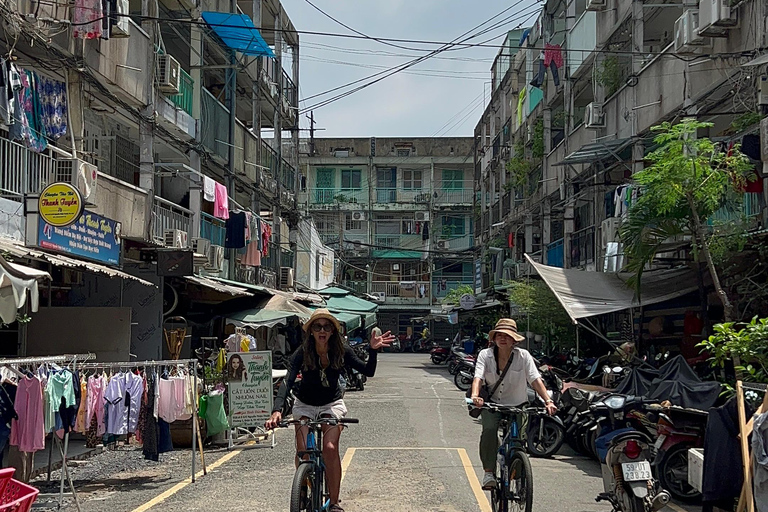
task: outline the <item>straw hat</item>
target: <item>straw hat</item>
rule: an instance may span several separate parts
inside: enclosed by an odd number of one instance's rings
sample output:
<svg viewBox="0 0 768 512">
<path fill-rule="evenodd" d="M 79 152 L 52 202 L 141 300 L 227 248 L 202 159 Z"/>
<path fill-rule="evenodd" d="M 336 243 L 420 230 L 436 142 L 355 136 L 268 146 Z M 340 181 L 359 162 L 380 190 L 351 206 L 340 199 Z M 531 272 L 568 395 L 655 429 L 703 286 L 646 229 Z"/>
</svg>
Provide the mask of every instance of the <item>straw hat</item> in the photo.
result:
<svg viewBox="0 0 768 512">
<path fill-rule="evenodd" d="M 489 338 L 492 342 L 495 337 L 496 333 L 504 333 L 509 335 L 517 341 L 520 342 L 526 339 L 520 334 L 519 334 L 515 320 L 508 318 L 500 318 L 496 324 L 495 328 L 489 332 Z"/>
<path fill-rule="evenodd" d="M 341 335 L 341 327 L 339 322 L 336 318 L 328 309 L 324 308 L 320 308 L 313 311 L 310 317 L 303 325 L 303 331 L 308 332 L 312 323 L 317 320 L 321 319 L 325 319 L 330 321 L 334 326 L 337 332 Z"/>
</svg>

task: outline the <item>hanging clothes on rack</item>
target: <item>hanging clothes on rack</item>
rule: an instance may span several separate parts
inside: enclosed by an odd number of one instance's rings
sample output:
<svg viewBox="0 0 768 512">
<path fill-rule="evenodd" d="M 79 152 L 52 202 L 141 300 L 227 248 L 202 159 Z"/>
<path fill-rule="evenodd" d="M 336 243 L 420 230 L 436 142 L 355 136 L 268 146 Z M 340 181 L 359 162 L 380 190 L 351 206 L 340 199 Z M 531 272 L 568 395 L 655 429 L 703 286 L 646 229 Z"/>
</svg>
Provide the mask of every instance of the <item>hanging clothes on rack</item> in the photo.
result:
<svg viewBox="0 0 768 512">
<path fill-rule="evenodd" d="M 216 194 L 216 182 L 211 178 L 207 176 L 203 176 L 203 200 L 210 202 L 215 202 Z"/>
<path fill-rule="evenodd" d="M 245 247 L 246 243 L 245 240 L 246 218 L 245 212 L 232 212 L 226 222 L 226 229 L 225 248 L 239 249 Z"/>
<path fill-rule="evenodd" d="M 262 256 L 268 256 L 269 246 L 272 234 L 272 227 L 268 223 L 264 222 L 262 224 Z"/>
<path fill-rule="evenodd" d="M 14 405 L 16 416 L 12 421 L 11 427 L 10 444 L 17 447 L 20 452 L 33 452 L 45 449 L 45 437 L 43 411 L 43 389 L 41 380 L 37 377 L 28 377 L 19 380 Z"/>
<path fill-rule="evenodd" d="M 130 372 L 117 374 L 110 380 L 104 393 L 104 398 L 107 408 L 106 430 L 108 435 L 122 435 L 135 432 L 138 424 L 138 417 L 141 398 L 143 391 L 143 378 Z"/>
<path fill-rule="evenodd" d="M 35 75 L 31 71 L 14 67 L 16 76 L 12 75 L 12 84 L 18 79 L 19 87 L 14 86 L 16 107 L 13 112 L 14 116 L 14 121 L 10 128 L 10 133 L 12 140 L 20 141 L 31 150 L 39 153 L 47 148 L 46 135 L 41 116 L 41 107 L 36 87 Z"/>
</svg>

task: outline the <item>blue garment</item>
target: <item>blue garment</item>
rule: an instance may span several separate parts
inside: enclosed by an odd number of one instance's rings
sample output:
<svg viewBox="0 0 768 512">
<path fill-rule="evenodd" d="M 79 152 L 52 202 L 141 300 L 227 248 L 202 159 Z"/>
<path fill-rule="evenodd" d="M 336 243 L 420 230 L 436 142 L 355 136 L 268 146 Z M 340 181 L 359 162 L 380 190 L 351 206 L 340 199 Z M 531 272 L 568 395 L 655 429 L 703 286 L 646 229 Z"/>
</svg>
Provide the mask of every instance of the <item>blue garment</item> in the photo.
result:
<svg viewBox="0 0 768 512">
<path fill-rule="evenodd" d="M 46 135 L 49 140 L 55 140 L 64 135 L 67 131 L 67 105 L 66 84 L 61 82 L 37 75 L 36 77 L 37 93 L 39 98 L 41 121 Z"/>
<path fill-rule="evenodd" d="M 173 451 L 173 446 L 170 429 L 170 424 L 161 419 L 158 419 L 158 453 L 164 453 L 168 452 Z"/>
</svg>

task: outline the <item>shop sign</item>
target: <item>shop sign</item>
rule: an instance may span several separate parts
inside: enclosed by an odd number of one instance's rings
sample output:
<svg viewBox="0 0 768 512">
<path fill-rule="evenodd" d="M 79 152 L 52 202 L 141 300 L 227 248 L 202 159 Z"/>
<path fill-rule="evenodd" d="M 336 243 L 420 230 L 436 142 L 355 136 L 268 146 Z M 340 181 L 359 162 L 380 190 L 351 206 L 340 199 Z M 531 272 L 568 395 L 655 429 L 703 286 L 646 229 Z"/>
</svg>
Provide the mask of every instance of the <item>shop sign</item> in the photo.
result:
<svg viewBox="0 0 768 512">
<path fill-rule="evenodd" d="M 46 187 L 41 193 L 38 202 L 39 214 L 41 219 L 46 223 L 55 227 L 65 227 L 71 225 L 77 221 L 83 213 L 84 203 L 82 196 L 78 189 L 70 183 L 54 183 Z"/>
<path fill-rule="evenodd" d="M 474 295 L 468 294 L 463 294 L 459 300 L 459 304 L 462 309 L 469 310 L 474 308 L 476 304 L 476 299 Z"/>
<path fill-rule="evenodd" d="M 38 247 L 62 253 L 111 265 L 119 265 L 121 249 L 121 223 L 86 211 L 80 217 L 74 224 L 66 227 L 59 227 L 45 222 L 41 215 L 38 225 Z"/>
<path fill-rule="evenodd" d="M 236 352 L 228 354 L 226 370 L 228 382 L 230 427 L 256 427 L 261 426 L 271 417 L 273 402 L 272 357 L 271 351 L 256 351 L 254 352 Z"/>
</svg>

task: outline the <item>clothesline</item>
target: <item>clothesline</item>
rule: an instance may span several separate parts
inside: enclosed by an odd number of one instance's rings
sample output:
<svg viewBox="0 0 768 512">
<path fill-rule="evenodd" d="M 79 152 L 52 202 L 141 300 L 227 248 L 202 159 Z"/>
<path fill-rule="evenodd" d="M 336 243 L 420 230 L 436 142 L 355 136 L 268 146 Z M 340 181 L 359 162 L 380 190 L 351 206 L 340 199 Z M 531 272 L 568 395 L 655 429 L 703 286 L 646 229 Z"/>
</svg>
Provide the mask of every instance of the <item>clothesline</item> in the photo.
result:
<svg viewBox="0 0 768 512">
<path fill-rule="evenodd" d="M 87 353 L 85 354 L 74 354 L 54 356 L 44 356 L 20 358 L 16 358 L 0 359 L 0 365 L 11 365 L 15 364 L 19 365 L 30 364 L 45 363 L 77 361 L 78 360 L 87 361 L 95 359 L 96 355 L 93 353 Z"/>
</svg>

